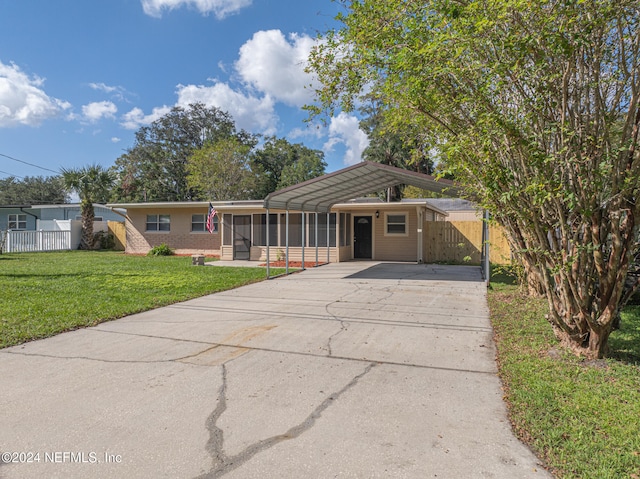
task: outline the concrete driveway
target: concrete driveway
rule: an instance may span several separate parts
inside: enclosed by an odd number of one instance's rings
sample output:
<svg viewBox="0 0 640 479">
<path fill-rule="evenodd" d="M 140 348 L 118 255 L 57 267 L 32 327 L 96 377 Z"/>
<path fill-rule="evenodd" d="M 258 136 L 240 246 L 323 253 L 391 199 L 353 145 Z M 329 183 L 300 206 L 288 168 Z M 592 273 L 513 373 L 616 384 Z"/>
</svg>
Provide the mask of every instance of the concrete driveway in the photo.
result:
<svg viewBox="0 0 640 479">
<path fill-rule="evenodd" d="M 507 418 L 496 368 L 484 286 L 478 268 L 370 262 L 338 263 L 208 296 L 0 351 L 0 478 L 196 478 L 200 477 L 251 478 L 535 478 L 550 477 L 527 448 L 514 438 Z"/>
</svg>

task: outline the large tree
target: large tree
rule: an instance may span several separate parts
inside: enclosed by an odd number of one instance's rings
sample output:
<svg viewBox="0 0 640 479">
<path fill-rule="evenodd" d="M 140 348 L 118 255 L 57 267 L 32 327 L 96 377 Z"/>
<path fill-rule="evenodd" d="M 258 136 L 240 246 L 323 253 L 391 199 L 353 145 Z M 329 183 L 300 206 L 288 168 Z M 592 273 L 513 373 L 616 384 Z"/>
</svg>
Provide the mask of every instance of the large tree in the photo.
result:
<svg viewBox="0 0 640 479">
<path fill-rule="evenodd" d="M 61 176 L 41 177 L 43 176 L 31 177 L 27 176 L 21 180 L 11 177 L 0 179 L 0 204 L 7 205 L 30 204 L 54 204 L 65 203 L 67 200 L 67 194 Z"/>
<path fill-rule="evenodd" d="M 375 162 L 426 174 L 433 174 L 433 162 L 429 155 L 428 150 L 421 142 L 420 128 L 413 128 L 407 124 L 401 132 L 397 127 L 385 125 L 384 104 L 369 94 L 367 100 L 359 109 L 363 118 L 360 122 L 360 127 L 368 136 L 369 144 L 362 154 L 364 160 Z M 389 201 L 399 201 L 404 197 L 405 185 L 397 185 L 380 194 Z"/>
<path fill-rule="evenodd" d="M 252 158 L 252 169 L 256 177 L 256 186 L 255 197 L 259 199 L 265 198 L 271 192 L 324 174 L 327 165 L 325 161 L 323 152 L 311 149 L 299 143 L 293 144 L 283 138 L 268 137 L 261 148 L 256 151 Z"/>
<path fill-rule="evenodd" d="M 92 165 L 76 168 L 62 169 L 61 173 L 66 188 L 76 193 L 79 197 L 81 201 L 82 231 L 82 235 L 80 245 L 80 249 L 93 249 L 94 244 L 93 225 L 95 216 L 93 203 L 106 203 L 111 195 L 111 191 L 115 182 L 115 175 L 111 170 L 105 169 L 101 165 L 94 164 Z"/>
<path fill-rule="evenodd" d="M 620 307 L 631 254 L 636 243 L 639 208 L 640 156 L 638 136 L 640 125 L 640 16 L 638 0 L 526 0 L 459 1 L 445 0 L 340 0 L 347 12 L 339 17 L 344 27 L 327 33 L 311 57 L 311 65 L 323 85 L 317 92 L 320 106 L 312 107 L 312 112 L 331 111 L 338 105 L 349 111 L 363 92 L 373 93 L 388 106 L 387 121 L 401 129 L 403 125 L 419 123 L 432 146 L 439 150 L 452 174 L 466 189 L 468 195 L 490 211 L 505 228 L 517 253 L 531 276 L 541 284 L 549 306 L 549 320 L 557 336 L 577 352 L 593 358 L 606 355 L 607 341 Z"/>
<path fill-rule="evenodd" d="M 243 143 L 251 146 L 255 145 L 255 137 L 243 131 L 237 131 L 233 120 L 229 114 L 217 108 L 197 103 L 186 108 L 175 106 L 171 111 L 147 126 L 141 127 L 137 132 L 134 146 L 116 160 L 116 170 L 118 177 L 118 186 L 115 193 L 115 200 L 130 201 L 184 201 L 200 199 L 188 185 L 186 167 L 188 158 L 197 150 L 209 143 L 214 143 L 222 139 L 234 138 Z"/>
<path fill-rule="evenodd" d="M 210 143 L 197 150 L 189 157 L 186 168 L 188 173 L 187 184 L 201 198 L 207 200 L 244 200 L 251 199 L 254 187 L 254 176 L 250 168 L 250 163 L 249 159 L 251 148 L 237 139 L 230 137 Z"/>
</svg>

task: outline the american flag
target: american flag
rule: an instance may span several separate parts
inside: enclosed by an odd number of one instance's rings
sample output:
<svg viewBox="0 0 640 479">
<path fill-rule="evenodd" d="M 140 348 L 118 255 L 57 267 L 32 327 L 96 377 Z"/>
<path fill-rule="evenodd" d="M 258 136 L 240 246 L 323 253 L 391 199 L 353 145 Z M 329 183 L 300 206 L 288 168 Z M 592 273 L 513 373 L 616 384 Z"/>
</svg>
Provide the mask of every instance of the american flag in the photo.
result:
<svg viewBox="0 0 640 479">
<path fill-rule="evenodd" d="M 206 228 L 209 233 L 213 233 L 215 229 L 214 218 L 217 213 L 215 209 L 213 207 L 211 203 L 209 203 L 209 207 L 206 224 Z"/>
</svg>

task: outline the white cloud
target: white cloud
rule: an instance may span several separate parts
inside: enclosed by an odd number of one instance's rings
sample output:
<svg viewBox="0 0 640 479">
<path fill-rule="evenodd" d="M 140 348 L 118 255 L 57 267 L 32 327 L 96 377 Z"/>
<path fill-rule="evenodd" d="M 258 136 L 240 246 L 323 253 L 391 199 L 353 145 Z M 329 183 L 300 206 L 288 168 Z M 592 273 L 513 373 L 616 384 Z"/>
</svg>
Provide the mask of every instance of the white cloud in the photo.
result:
<svg viewBox="0 0 640 479">
<path fill-rule="evenodd" d="M 99 102 L 95 102 L 87 104 L 82 106 L 82 111 L 85 119 L 93 124 L 102 118 L 114 118 L 115 113 L 117 112 L 117 108 L 115 104 L 111 102 L 107 101 L 103 101 Z"/>
<path fill-rule="evenodd" d="M 142 126 L 147 125 L 160 118 L 171 111 L 171 107 L 165 106 L 160 107 L 155 107 L 150 115 L 145 115 L 142 109 L 136 107 L 123 115 L 123 120 L 121 124 L 124 128 L 131 130 L 135 130 Z"/>
<path fill-rule="evenodd" d="M 161 18 L 163 10 L 173 10 L 185 6 L 192 7 L 198 10 L 201 14 L 206 15 L 213 13 L 218 19 L 222 19 L 229 15 L 236 13 L 247 6 L 251 5 L 252 0 L 141 0 L 143 9 L 146 14 L 153 17 Z"/>
<path fill-rule="evenodd" d="M 92 89 L 102 91 L 107 93 L 111 93 L 118 90 L 119 88 L 120 87 L 110 86 L 103 83 L 95 83 L 91 82 L 93 83 L 89 83 L 89 85 Z"/>
<path fill-rule="evenodd" d="M 216 107 L 229 113 L 238 127 L 253 132 L 258 131 L 267 135 L 275 134 L 278 119 L 274 111 L 274 100 L 268 95 L 260 98 L 235 91 L 225 83 L 218 82 L 211 86 L 195 85 L 179 85 L 177 90 L 178 96 L 178 105 L 186 108 L 190 104 L 200 102 L 209 107 Z"/>
<path fill-rule="evenodd" d="M 117 137 L 113 137 L 109 140 L 113 143 L 119 143 L 121 140 L 122 139 Z"/>
<path fill-rule="evenodd" d="M 292 106 L 301 106 L 313 100 L 313 89 L 307 87 L 312 83 L 312 77 L 304 71 L 310 51 L 317 40 L 305 35 L 291 34 L 288 41 L 280 30 L 257 31 L 240 49 L 239 58 L 235 65 L 236 69 L 243 81 L 260 91 L 269 95 L 275 99 Z"/>
<path fill-rule="evenodd" d="M 0 62 L 0 127 L 8 127 L 20 125 L 37 126 L 45 120 L 58 116 L 61 112 L 70 108 L 71 103 L 50 97 L 43 90 L 44 79 L 35 76 L 31 78 L 26 74 L 15 64 L 6 65 Z"/>
<path fill-rule="evenodd" d="M 101 82 L 99 83 L 91 82 L 93 83 L 89 83 L 89 87 L 95 90 L 104 92 L 110 94 L 111 97 L 119 101 L 126 101 L 128 96 L 133 95 L 124 88 L 125 87 L 119 86 L 115 86 L 107 85 Z"/>
<path fill-rule="evenodd" d="M 362 153 L 369 143 L 367 136 L 359 127 L 359 120 L 354 116 L 341 112 L 338 116 L 332 118 L 329 128 L 329 138 L 322 148 L 326 153 L 331 152 L 336 144 L 344 144 L 346 149 L 343 161 L 345 165 L 352 165 L 360 162 Z"/>
</svg>

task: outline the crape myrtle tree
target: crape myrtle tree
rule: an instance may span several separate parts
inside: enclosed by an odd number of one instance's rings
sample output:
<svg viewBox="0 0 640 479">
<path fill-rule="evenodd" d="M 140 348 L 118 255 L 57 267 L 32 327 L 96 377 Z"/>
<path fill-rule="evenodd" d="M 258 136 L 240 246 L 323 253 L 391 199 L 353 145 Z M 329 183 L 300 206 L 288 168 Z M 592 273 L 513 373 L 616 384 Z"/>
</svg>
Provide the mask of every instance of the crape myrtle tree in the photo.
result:
<svg viewBox="0 0 640 479">
<path fill-rule="evenodd" d="M 82 233 L 79 249 L 93 249 L 94 244 L 93 225 L 95 216 L 93 203 L 106 203 L 111 195 L 111 190 L 115 183 L 115 175 L 110 169 L 105 169 L 100 165 L 94 164 L 77 168 L 61 169 L 61 173 L 64 184 L 67 189 L 76 193 L 79 197 L 81 201 Z"/>
<path fill-rule="evenodd" d="M 386 121 L 400 130 L 408 123 L 419 124 L 469 198 L 491 211 L 495 219 L 503 225 L 532 282 L 539 284 L 549 303 L 549 320 L 558 338 L 579 354 L 594 358 L 606 355 L 608 338 L 621 306 L 628 269 L 637 236 L 640 154 L 638 147 L 640 76 L 640 5 L 637 0 L 524 0 L 459 1 L 453 0 L 338 0 L 345 10 L 338 18 L 342 27 L 326 33 L 310 56 L 310 68 L 321 82 L 312 114 L 333 113 L 334 109 L 352 110 L 364 93 L 374 94 L 386 104 Z"/>
</svg>

